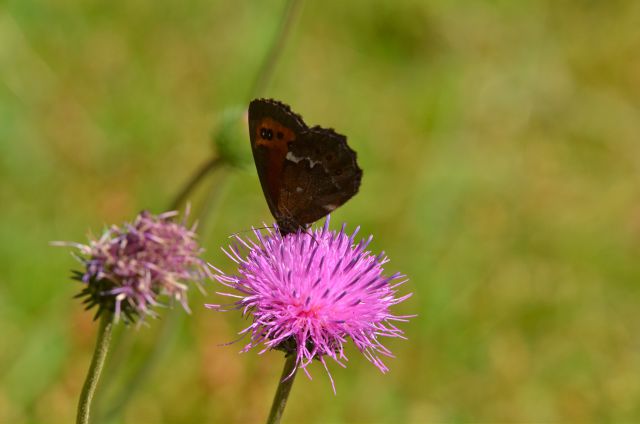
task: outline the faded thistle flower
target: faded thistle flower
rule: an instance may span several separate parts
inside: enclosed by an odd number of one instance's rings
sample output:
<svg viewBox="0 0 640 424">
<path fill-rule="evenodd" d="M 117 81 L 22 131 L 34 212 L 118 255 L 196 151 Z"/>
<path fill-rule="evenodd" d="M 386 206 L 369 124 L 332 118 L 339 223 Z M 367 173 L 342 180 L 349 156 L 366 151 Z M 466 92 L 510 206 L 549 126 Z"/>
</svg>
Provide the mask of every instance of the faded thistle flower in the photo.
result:
<svg viewBox="0 0 640 424">
<path fill-rule="evenodd" d="M 261 354 L 270 349 L 277 349 L 296 356 L 296 368 L 301 368 L 310 377 L 306 367 L 317 358 L 328 371 L 324 356 L 332 358 L 342 367 L 345 360 L 344 343 L 350 338 L 367 359 L 383 372 L 389 371 L 379 356 L 394 356 L 381 342 L 380 337 L 404 337 L 403 332 L 394 325 L 394 321 L 406 321 L 410 316 L 394 316 L 388 308 L 407 299 L 411 293 L 397 298 L 397 287 L 408 281 L 399 273 L 388 276 L 383 275 L 383 265 L 389 261 L 382 252 L 378 257 L 365 250 L 373 237 L 354 243 L 358 228 L 349 236 L 342 230 L 337 233 L 328 229 L 328 217 L 323 228 L 308 232 L 300 232 L 282 237 L 278 232 L 269 231 L 265 237 L 255 229 L 256 241 L 234 236 L 247 252 L 244 257 L 238 245 L 232 245 L 225 253 L 238 264 L 238 275 L 228 275 L 215 268 L 214 279 L 239 293 L 218 293 L 236 299 L 232 309 L 241 309 L 244 315 L 252 315 L 252 323 L 239 334 L 250 334 L 250 340 L 242 352 L 262 344 Z M 208 304 L 211 309 L 226 310 L 223 306 Z"/>
<path fill-rule="evenodd" d="M 76 297 L 84 298 L 86 309 L 97 307 L 96 317 L 105 312 L 112 311 L 118 320 L 122 314 L 127 322 L 133 322 L 137 317 L 156 316 L 151 307 L 159 305 L 158 296 L 165 295 L 181 304 L 189 312 L 187 301 L 188 282 L 193 282 L 198 285 L 205 276 L 210 275 L 206 263 L 198 256 L 203 252 L 196 240 L 195 228 L 186 228 L 184 222 L 180 223 L 171 220 L 179 213 L 174 211 L 156 215 L 143 210 L 132 223 L 126 223 L 120 227 L 114 225 L 106 230 L 99 239 L 90 237 L 89 244 L 67 243 L 59 243 L 77 248 L 79 252 L 75 255 L 84 266 L 84 271 L 74 271 L 74 278 L 84 283 L 85 287 Z"/>
</svg>

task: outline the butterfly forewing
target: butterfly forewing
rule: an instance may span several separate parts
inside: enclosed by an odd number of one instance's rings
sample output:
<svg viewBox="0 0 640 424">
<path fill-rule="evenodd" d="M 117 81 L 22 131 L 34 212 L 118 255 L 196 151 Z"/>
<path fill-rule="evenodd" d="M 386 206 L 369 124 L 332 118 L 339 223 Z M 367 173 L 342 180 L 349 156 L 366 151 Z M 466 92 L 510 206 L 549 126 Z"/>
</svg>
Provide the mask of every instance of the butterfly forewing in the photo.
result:
<svg viewBox="0 0 640 424">
<path fill-rule="evenodd" d="M 300 116 L 292 112 L 288 106 L 280 102 L 269 99 L 256 99 L 251 102 L 249 108 L 249 129 L 251 146 L 258 175 L 264 194 L 271 212 L 274 216 L 277 214 L 283 164 L 288 150 L 288 145 L 296 140 L 298 134 L 307 128 Z"/>
</svg>

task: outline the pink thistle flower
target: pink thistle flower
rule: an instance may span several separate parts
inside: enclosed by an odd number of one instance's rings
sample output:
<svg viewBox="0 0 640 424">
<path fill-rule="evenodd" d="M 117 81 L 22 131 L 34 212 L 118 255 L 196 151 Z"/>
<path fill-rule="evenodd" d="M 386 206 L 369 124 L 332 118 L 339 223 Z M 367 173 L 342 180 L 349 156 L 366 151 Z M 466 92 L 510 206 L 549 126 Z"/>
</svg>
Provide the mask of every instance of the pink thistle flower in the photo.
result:
<svg viewBox="0 0 640 424">
<path fill-rule="evenodd" d="M 181 304 L 185 310 L 189 312 L 187 301 L 188 281 L 198 284 L 205 276 L 211 276 L 206 264 L 199 256 L 203 251 L 196 242 L 195 226 L 190 229 L 186 228 L 184 222 L 178 223 L 171 220 L 179 213 L 175 211 L 155 215 L 143 210 L 132 223 L 125 223 L 122 227 L 114 226 L 107 229 L 99 239 L 90 237 L 89 244 L 69 243 L 53 243 L 57 245 L 71 246 L 78 249 L 77 259 L 84 265 L 84 271 L 74 271 L 74 278 L 84 283 L 86 287 L 76 297 L 85 298 L 86 310 L 97 306 L 96 318 L 105 311 L 114 312 L 117 321 L 123 314 L 128 322 L 133 322 L 137 317 L 156 316 L 151 307 L 159 305 L 158 296 L 165 295 Z"/>
<path fill-rule="evenodd" d="M 397 316 L 390 313 L 389 308 L 409 298 L 412 294 L 396 297 L 397 288 L 407 281 L 399 272 L 388 277 L 383 275 L 383 265 L 389 261 L 383 252 L 376 257 L 366 249 L 372 238 L 355 243 L 357 228 L 350 236 L 344 233 L 345 225 L 339 233 L 328 229 L 328 217 L 323 228 L 308 233 L 300 232 L 282 237 L 278 232 L 269 231 L 266 237 L 254 229 L 257 242 L 234 235 L 235 239 L 248 250 L 246 257 L 241 256 L 238 246 L 232 246 L 225 252 L 239 266 L 238 275 L 228 275 L 215 268 L 214 279 L 240 293 L 218 293 L 237 299 L 232 308 L 242 310 L 244 315 L 253 314 L 253 323 L 239 334 L 250 334 L 250 342 L 243 348 L 243 352 L 262 344 L 261 354 L 271 349 L 283 350 L 288 354 L 296 354 L 296 368 L 302 368 L 310 379 L 306 367 L 317 358 L 328 372 L 325 355 L 344 367 L 345 360 L 344 344 L 350 337 L 361 353 L 383 373 L 389 370 L 379 356 L 393 357 L 392 353 L 380 342 L 379 337 L 394 337 L 405 338 L 402 331 L 393 325 L 393 321 L 405 321 L 412 316 Z M 221 305 L 207 304 L 210 309 L 224 310 Z M 329 373 L 334 391 L 335 385 Z"/>
</svg>

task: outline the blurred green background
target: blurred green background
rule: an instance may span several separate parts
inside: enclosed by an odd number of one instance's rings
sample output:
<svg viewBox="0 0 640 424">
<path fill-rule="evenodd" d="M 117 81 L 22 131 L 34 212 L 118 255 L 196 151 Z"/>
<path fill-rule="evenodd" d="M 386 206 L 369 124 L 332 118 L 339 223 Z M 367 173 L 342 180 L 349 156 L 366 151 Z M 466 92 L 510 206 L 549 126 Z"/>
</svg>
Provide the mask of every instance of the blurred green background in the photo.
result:
<svg viewBox="0 0 640 424">
<path fill-rule="evenodd" d="M 398 357 L 387 362 L 392 372 L 382 375 L 352 348 L 347 369 L 331 366 L 338 394 L 334 396 L 323 368 L 312 365 L 313 380 L 298 376 L 283 422 L 334 423 L 517 422 L 640 422 L 640 2 L 631 0 L 431 1 L 329 1 L 304 3 L 265 95 L 286 101 L 310 123 L 331 126 L 347 134 L 365 172 L 360 193 L 332 216 L 334 228 L 344 221 L 375 235 L 373 250 L 385 250 L 391 259 L 387 270 L 408 273 L 414 297 L 394 311 L 420 315 L 403 327 L 410 340 L 390 340 L 386 343 Z M 94 344 L 96 325 L 73 297 L 81 287 L 67 277 L 76 264 L 65 249 L 48 246 L 50 240 L 84 241 L 88 231 L 99 233 L 104 225 L 132 219 L 141 208 L 164 212 L 182 185 L 216 151 L 211 140 L 225 109 L 246 108 L 248 92 L 281 19 L 284 1 L 154 1 L 8 0 L 0 9 L 0 423 L 71 423 Z M 194 292 L 189 300 L 194 314 L 177 321 L 179 331 L 116 423 L 263 422 L 283 363 L 281 353 L 237 354 L 242 345 L 221 346 L 247 324 L 235 313 L 220 314 L 203 309 L 202 303 L 220 301 L 210 283 L 207 296 Z M 206 181 L 192 197 L 193 208 L 207 217 L 201 238 L 208 260 L 232 271 L 231 263 L 219 253 L 230 234 L 271 219 L 254 172 L 226 166 Z M 120 360 L 119 376 L 106 380 L 101 402 L 109 403 L 140 364 L 163 327 L 161 319 L 120 338 L 132 354 Z M 246 131 L 234 140 L 248 146 Z"/>
</svg>

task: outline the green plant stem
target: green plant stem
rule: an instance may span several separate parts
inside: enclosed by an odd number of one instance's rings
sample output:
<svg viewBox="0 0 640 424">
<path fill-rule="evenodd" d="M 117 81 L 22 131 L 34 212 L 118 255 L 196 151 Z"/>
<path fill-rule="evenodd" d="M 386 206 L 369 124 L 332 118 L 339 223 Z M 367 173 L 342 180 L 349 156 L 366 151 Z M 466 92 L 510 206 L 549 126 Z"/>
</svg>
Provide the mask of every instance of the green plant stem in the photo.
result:
<svg viewBox="0 0 640 424">
<path fill-rule="evenodd" d="M 110 422 L 118 418 L 121 413 L 135 394 L 143 385 L 152 373 L 152 372 L 169 349 L 175 339 L 176 332 L 180 326 L 182 318 L 182 311 L 175 307 L 166 314 L 161 325 L 160 333 L 153 348 L 147 357 L 143 360 L 142 364 L 128 381 L 123 390 L 113 403 L 113 405 L 100 419 L 101 422 Z"/>
<path fill-rule="evenodd" d="M 210 187 L 209 186 L 208 194 L 202 202 L 200 206 L 200 211 L 197 217 L 198 221 L 197 231 L 201 240 L 207 240 L 208 226 L 211 221 L 215 222 L 215 218 L 219 215 L 220 209 L 220 199 L 224 197 L 224 192 L 226 191 L 228 176 L 223 174 L 218 181 Z"/>
<path fill-rule="evenodd" d="M 185 201 L 198 184 L 210 173 L 216 169 L 222 164 L 222 160 L 218 157 L 212 157 L 196 171 L 188 182 L 183 187 L 171 203 L 169 210 L 177 210 Z"/>
<path fill-rule="evenodd" d="M 302 1 L 300 0 L 288 0 L 286 5 L 275 37 L 274 37 L 271 45 L 265 56 L 249 93 L 249 100 L 262 95 L 268 84 L 271 80 L 275 71 L 275 67 L 284 48 L 285 43 L 290 33 L 290 31 L 298 15 Z"/>
<path fill-rule="evenodd" d="M 289 354 L 286 359 L 282 374 L 274 398 L 270 413 L 266 424 L 279 424 L 285 408 L 297 371 L 295 368 L 296 364 L 296 354 Z"/>
<path fill-rule="evenodd" d="M 100 325 L 98 331 L 96 345 L 90 367 L 84 384 L 81 393 L 78 406 L 77 419 L 77 424 L 88 424 L 89 420 L 92 401 L 105 361 L 108 352 L 112 334 L 113 326 L 113 315 L 110 313 L 104 313 L 100 321 Z"/>
</svg>

